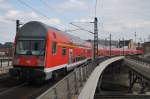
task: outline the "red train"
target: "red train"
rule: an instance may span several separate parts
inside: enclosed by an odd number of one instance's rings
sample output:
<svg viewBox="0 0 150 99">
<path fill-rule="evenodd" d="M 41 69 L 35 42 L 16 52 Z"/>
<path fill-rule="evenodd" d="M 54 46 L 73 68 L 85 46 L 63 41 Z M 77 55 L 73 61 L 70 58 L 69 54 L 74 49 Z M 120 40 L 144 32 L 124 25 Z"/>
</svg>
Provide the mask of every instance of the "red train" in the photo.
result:
<svg viewBox="0 0 150 99">
<path fill-rule="evenodd" d="M 32 21 L 27 23 L 18 30 L 20 31 L 16 34 L 14 46 L 15 50 L 14 51 L 13 64 L 14 68 L 9 71 L 12 76 L 18 77 L 21 79 L 27 79 L 32 81 L 33 80 L 37 81 L 49 79 L 53 77 L 55 77 L 58 72 L 64 72 L 64 73 L 85 62 L 91 59 L 92 59 L 92 47 L 91 43 L 84 41 L 79 38 L 63 32 L 57 29 L 36 21 Z M 109 56 L 109 52 L 111 52 L 107 49 L 99 49 L 99 55 L 104 56 Z M 127 51 L 123 52 L 127 55 L 128 54 L 141 54 L 144 52 L 135 50 L 136 51 Z M 112 55 L 121 55 L 123 51 L 119 50 L 112 50 Z"/>
<path fill-rule="evenodd" d="M 99 56 L 110 56 L 110 53 L 111 53 L 112 57 L 113 56 L 124 55 L 133 55 L 140 54 L 144 54 L 144 51 L 142 50 L 127 50 L 127 49 L 123 51 L 123 49 L 120 49 L 116 48 L 111 50 L 111 52 L 110 51 L 110 49 L 104 48 L 99 48 L 99 53 L 98 51 Z"/>
</svg>

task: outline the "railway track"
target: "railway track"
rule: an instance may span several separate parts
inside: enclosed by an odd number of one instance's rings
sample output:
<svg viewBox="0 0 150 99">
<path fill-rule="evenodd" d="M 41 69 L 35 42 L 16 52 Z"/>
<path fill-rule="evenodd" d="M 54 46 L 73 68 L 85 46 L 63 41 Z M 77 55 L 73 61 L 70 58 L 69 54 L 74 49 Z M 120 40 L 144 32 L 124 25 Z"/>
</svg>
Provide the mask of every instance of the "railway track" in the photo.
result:
<svg viewBox="0 0 150 99">
<path fill-rule="evenodd" d="M 34 99 L 39 95 L 41 94 L 54 84 L 50 83 L 39 86 L 37 85 L 31 85 L 24 83 L 26 84 L 22 84 L 18 86 L 14 87 L 2 92 L 1 94 L 0 92 L 0 98 L 3 99 Z"/>
<path fill-rule="evenodd" d="M 24 83 L 22 82 L 17 80 L 17 79 L 10 77 L 8 73 L 6 74 L 4 74 L 0 75 L 0 93 L 14 87 L 19 85 Z"/>
<path fill-rule="evenodd" d="M 40 95 L 55 84 L 59 81 L 67 75 L 65 75 L 60 77 L 56 80 L 55 81 L 49 80 L 45 82 L 45 83 L 41 85 L 37 85 L 31 84 L 25 82 L 24 84 L 24 82 L 20 82 L 16 79 L 12 78 L 8 75 L 2 75 L 5 77 L 0 76 L 0 99 L 34 99 Z"/>
<path fill-rule="evenodd" d="M 150 99 L 150 95 L 98 95 L 98 94 L 94 96 L 94 99 Z"/>
<path fill-rule="evenodd" d="M 150 64 L 150 59 L 140 57 L 136 56 L 130 58 L 133 59 L 144 62 L 148 64 Z"/>
<path fill-rule="evenodd" d="M 17 79 L 12 78 L 9 76 L 4 77 L 3 79 L 3 76 L 0 80 L 0 89 L 2 89 L 2 91 L 0 91 L 0 99 L 34 99 L 43 93 L 48 89 L 52 87 L 52 86 L 58 82 L 66 76 L 72 72 L 67 73 L 66 75 L 59 77 L 57 78 L 59 79 L 51 80 L 51 79 L 45 82 L 46 83 L 42 85 L 38 85 L 30 84 L 22 82 L 18 82 Z M 7 82 L 9 83 L 5 85 L 5 82 Z M 102 59 L 102 62 L 104 59 L 106 58 Z"/>
</svg>

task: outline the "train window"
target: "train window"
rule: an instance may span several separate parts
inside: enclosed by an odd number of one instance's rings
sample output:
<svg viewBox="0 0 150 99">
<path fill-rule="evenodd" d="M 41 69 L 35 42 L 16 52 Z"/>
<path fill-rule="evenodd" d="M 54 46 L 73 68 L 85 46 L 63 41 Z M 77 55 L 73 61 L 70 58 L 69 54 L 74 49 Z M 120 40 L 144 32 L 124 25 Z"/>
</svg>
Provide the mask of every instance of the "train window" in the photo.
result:
<svg viewBox="0 0 150 99">
<path fill-rule="evenodd" d="M 33 41 L 35 42 L 31 42 L 31 46 L 32 44 L 31 49 L 35 51 L 39 50 L 41 46 L 40 41 Z"/>
<path fill-rule="evenodd" d="M 62 49 L 62 55 L 66 55 L 66 48 L 64 46 Z"/>
<path fill-rule="evenodd" d="M 34 43 L 34 49 L 35 51 L 39 49 L 39 45 L 36 41 L 36 43 Z"/>
<path fill-rule="evenodd" d="M 55 54 L 56 54 L 57 50 L 57 44 L 58 43 L 54 42 L 52 44 L 52 53 Z"/>
<path fill-rule="evenodd" d="M 19 40 L 18 42 L 17 40 L 16 54 L 29 55 L 44 55 L 45 51 L 45 41 L 43 40 Z"/>
</svg>

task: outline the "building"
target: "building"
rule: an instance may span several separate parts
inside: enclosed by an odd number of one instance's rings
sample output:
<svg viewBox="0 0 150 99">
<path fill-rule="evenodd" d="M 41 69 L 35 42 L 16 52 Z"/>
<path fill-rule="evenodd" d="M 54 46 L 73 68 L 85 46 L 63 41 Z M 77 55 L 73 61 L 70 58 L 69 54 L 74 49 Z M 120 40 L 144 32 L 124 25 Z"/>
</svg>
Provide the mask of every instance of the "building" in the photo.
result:
<svg viewBox="0 0 150 99">
<path fill-rule="evenodd" d="M 121 48 L 124 46 L 124 48 L 129 49 L 136 49 L 137 45 L 138 44 L 134 43 L 132 39 L 129 40 L 119 41 L 119 43 L 118 47 Z"/>
<path fill-rule="evenodd" d="M 13 43 L 11 42 L 7 42 L 3 44 L 0 43 L 0 56 L 7 56 L 11 57 L 12 56 L 13 48 Z"/>
<path fill-rule="evenodd" d="M 110 46 L 110 40 L 103 39 L 99 39 L 98 42 L 98 47 L 101 48 L 109 48 Z M 117 48 L 118 44 L 118 41 L 114 40 L 112 40 L 111 43 L 111 47 L 113 48 Z M 94 43 L 94 41 L 92 40 L 86 40 L 89 42 Z"/>
<path fill-rule="evenodd" d="M 124 47 L 126 49 L 132 49 L 132 50 L 137 48 L 137 44 L 132 41 L 134 40 L 131 39 L 129 40 L 119 41 L 115 40 L 111 40 L 111 47 L 114 48 L 123 48 Z M 102 48 L 109 48 L 110 46 L 110 40 L 103 39 L 99 39 L 98 44 L 99 47 Z M 86 40 L 88 41 L 93 43 L 93 40 Z"/>
<path fill-rule="evenodd" d="M 144 42 L 143 45 L 143 49 L 146 54 L 149 53 L 150 53 L 150 42 Z"/>
</svg>

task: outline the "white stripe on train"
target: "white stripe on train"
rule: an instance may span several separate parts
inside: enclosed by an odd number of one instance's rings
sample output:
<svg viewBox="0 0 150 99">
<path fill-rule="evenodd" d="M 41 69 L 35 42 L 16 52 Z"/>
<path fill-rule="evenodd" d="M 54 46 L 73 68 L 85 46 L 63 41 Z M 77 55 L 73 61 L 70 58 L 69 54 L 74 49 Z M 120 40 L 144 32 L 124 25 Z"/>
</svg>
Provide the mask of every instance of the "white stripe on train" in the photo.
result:
<svg viewBox="0 0 150 99">
<path fill-rule="evenodd" d="M 69 71 L 71 67 L 72 68 L 87 61 L 89 59 L 85 59 L 71 64 L 64 64 L 53 67 L 50 68 L 46 68 L 45 67 L 44 72 L 49 73 L 47 72 L 51 72 L 55 70 L 67 67 L 67 71 L 69 68 Z"/>
</svg>

